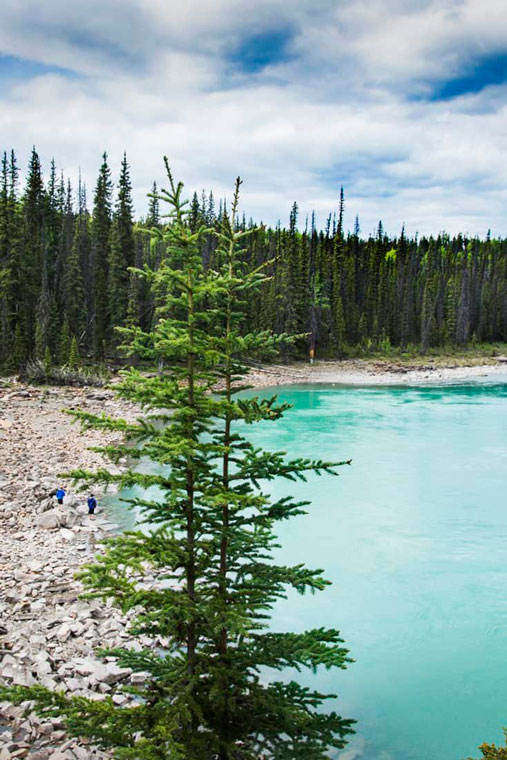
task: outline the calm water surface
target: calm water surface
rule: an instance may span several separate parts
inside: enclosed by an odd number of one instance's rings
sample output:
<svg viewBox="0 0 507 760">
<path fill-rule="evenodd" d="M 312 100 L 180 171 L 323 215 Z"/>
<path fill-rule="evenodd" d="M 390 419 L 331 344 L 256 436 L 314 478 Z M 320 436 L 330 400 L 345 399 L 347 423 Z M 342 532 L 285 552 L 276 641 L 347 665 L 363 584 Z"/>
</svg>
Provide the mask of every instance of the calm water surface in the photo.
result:
<svg viewBox="0 0 507 760">
<path fill-rule="evenodd" d="M 333 584 L 326 592 L 304 597 L 293 594 L 276 608 L 272 627 L 283 631 L 323 625 L 339 628 L 355 661 L 347 670 L 296 678 L 340 696 L 333 706 L 341 715 L 358 719 L 357 735 L 337 758 L 348 760 L 456 760 L 475 754 L 481 741 L 502 742 L 502 726 L 507 726 L 507 384 L 473 384 L 419 388 L 397 387 L 290 386 L 277 388 L 280 399 L 294 404 L 281 423 L 268 423 L 248 428 L 252 441 L 267 448 L 288 450 L 292 456 L 317 456 L 324 459 L 353 459 L 352 467 L 342 468 L 340 478 L 312 476 L 305 485 L 280 483 L 270 487 L 274 496 L 290 493 L 313 501 L 308 514 L 282 525 L 280 558 L 285 562 L 302 562 L 322 568 Z"/>
</svg>

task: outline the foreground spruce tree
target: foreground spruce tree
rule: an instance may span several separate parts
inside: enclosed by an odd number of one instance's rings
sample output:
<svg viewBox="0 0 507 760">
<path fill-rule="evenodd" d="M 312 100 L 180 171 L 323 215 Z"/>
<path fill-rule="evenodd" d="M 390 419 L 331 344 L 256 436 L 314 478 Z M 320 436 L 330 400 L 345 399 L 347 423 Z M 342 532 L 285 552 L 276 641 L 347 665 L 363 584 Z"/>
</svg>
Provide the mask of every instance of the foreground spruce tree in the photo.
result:
<svg viewBox="0 0 507 760">
<path fill-rule="evenodd" d="M 255 448 L 245 434 L 245 424 L 279 419 L 287 408 L 272 399 L 234 398 L 245 370 L 244 358 L 273 354 L 281 340 L 266 332 L 245 334 L 242 329 L 244 302 L 255 298 L 264 278 L 260 271 L 244 271 L 237 254 L 244 233 L 235 231 L 239 179 L 230 219 L 224 216 L 213 269 L 204 269 L 200 246 L 208 231 L 203 227 L 192 233 L 181 197 L 182 184 L 175 185 L 167 166 L 170 187 L 158 196 L 171 206 L 169 225 L 152 233 L 165 242 L 166 254 L 158 271 L 147 273 L 157 294 L 159 320 L 151 334 L 136 328 L 122 330 L 129 351 L 170 369 L 151 377 L 132 369 L 125 373 L 118 391 L 123 398 L 141 403 L 147 416 L 137 424 L 80 413 L 83 424 L 125 431 L 126 443 L 102 449 L 113 461 L 127 454 L 131 460 L 147 458 L 153 462 L 152 475 L 131 471 L 124 474 L 73 472 L 75 480 L 155 489 L 150 495 L 130 500 L 152 527 L 149 532 L 129 532 L 110 540 L 106 552 L 81 575 L 91 594 L 137 613 L 131 632 L 165 639 L 166 649 L 112 650 L 120 665 L 150 674 L 144 685 L 136 687 L 137 702 L 131 707 L 116 707 L 110 696 L 100 702 L 79 698 L 70 699 L 41 689 L 9 690 L 10 699 L 35 698 L 40 708 L 65 716 L 70 733 L 88 736 L 99 746 L 114 748 L 116 758 L 191 760 L 315 760 L 328 757 L 329 749 L 343 747 L 353 722 L 319 710 L 326 696 L 287 680 L 271 680 L 272 672 L 290 668 L 345 667 L 349 659 L 337 631 L 318 628 L 300 634 L 269 631 L 269 612 L 289 587 L 300 592 L 322 590 L 327 584 L 320 571 L 274 564 L 270 553 L 276 545 L 275 524 L 302 513 L 305 503 L 288 497 L 272 502 L 258 484 L 281 476 L 296 482 L 310 472 L 333 472 L 338 464 L 304 459 L 287 461 L 284 455 Z M 141 583 L 148 572 L 158 578 L 154 588 Z"/>
</svg>

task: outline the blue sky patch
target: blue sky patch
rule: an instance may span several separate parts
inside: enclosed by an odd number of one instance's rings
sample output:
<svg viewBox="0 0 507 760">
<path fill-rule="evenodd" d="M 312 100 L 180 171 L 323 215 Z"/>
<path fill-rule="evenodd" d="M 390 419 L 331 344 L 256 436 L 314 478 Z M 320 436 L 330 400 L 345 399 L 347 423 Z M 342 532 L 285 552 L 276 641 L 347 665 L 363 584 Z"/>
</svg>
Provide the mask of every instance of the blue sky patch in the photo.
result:
<svg viewBox="0 0 507 760">
<path fill-rule="evenodd" d="M 434 90 L 431 96 L 431 100 L 447 100 L 464 95 L 477 93 L 489 86 L 504 84 L 507 80 L 507 54 L 495 54 L 479 59 L 469 65 L 461 75 L 440 83 Z"/>
<path fill-rule="evenodd" d="M 77 76 L 74 71 L 53 65 L 49 65 L 41 62 L 24 59 L 6 55 L 0 55 L 0 81 L 5 82 L 17 82 L 30 79 L 47 74 L 59 74 L 68 77 L 73 77 Z"/>
<path fill-rule="evenodd" d="M 280 29 L 251 35 L 242 39 L 236 47 L 227 56 L 228 60 L 246 74 L 253 74 L 261 71 L 268 66 L 284 62 L 291 58 L 288 48 L 289 43 L 293 37 L 293 31 L 288 29 Z"/>
</svg>

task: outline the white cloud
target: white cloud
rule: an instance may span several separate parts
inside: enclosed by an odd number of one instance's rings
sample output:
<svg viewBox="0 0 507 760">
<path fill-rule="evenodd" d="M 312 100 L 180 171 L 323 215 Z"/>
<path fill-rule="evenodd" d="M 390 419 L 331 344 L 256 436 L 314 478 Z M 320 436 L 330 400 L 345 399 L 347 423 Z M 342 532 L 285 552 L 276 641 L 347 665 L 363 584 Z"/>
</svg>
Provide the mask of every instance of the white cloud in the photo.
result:
<svg viewBox="0 0 507 760">
<path fill-rule="evenodd" d="M 145 193 L 154 179 L 163 180 L 161 155 L 166 154 L 190 191 L 213 188 L 216 197 L 229 193 L 238 172 L 244 177 L 243 202 L 247 215 L 270 222 L 287 219 L 292 200 L 298 200 L 302 218 L 315 207 L 321 224 L 336 205 L 340 184 L 345 184 L 349 227 L 358 212 L 364 233 L 374 230 L 380 217 L 394 235 L 405 221 L 408 233 L 461 229 L 482 234 L 489 228 L 504 235 L 506 118 L 502 87 L 449 102 L 412 101 L 406 95 L 430 88 L 432 81 L 456 75 L 465 56 L 494 54 L 504 43 L 507 22 L 492 0 L 483 1 L 410 3 L 397 0 L 300 1 L 291 5 L 281 0 L 260 0 L 253 11 L 251 0 L 194 0 L 178 5 L 161 0 L 93 0 L 68 6 L 63 0 L 29 1 L 5 0 L 0 10 L 0 49 L 3 53 L 76 71 L 76 78 L 51 73 L 21 82 L 8 80 L 0 95 L 0 125 L 4 148 L 14 147 L 24 164 L 34 142 L 47 167 L 52 156 L 74 179 L 80 166 L 91 196 L 103 149 L 107 150 L 115 173 L 125 149 L 132 166 L 137 213 L 146 211 Z M 227 55 L 249 33 L 292 28 L 288 60 L 253 74 L 232 70 Z"/>
</svg>

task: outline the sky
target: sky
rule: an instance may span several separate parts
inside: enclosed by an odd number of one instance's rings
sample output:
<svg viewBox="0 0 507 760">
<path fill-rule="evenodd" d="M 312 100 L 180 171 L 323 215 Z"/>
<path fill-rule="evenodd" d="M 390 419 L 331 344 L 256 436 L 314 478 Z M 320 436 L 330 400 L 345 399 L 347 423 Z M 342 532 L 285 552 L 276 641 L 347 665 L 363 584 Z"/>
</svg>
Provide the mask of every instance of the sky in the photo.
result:
<svg viewBox="0 0 507 760">
<path fill-rule="evenodd" d="M 336 209 L 341 185 L 345 193 L 345 227 L 352 228 L 357 213 L 363 236 L 375 230 L 381 218 L 390 235 L 397 235 L 404 223 L 407 234 L 454 233 L 507 235 L 507 14 L 500 0 L 187 0 L 75 0 L 2 0 L 0 11 L 0 149 L 15 149 L 22 170 L 35 144 L 47 173 L 51 157 L 75 183 L 80 169 L 90 201 L 104 149 L 116 177 L 124 150 L 131 165 L 136 216 L 146 214 L 146 194 L 154 180 L 164 186 L 163 155 L 168 156 L 175 175 L 189 192 L 212 189 L 216 198 L 231 197 L 235 176 L 242 175 L 242 210 L 256 221 L 287 224 L 292 202 L 298 201 L 301 224 L 314 209 L 319 226 Z"/>
</svg>

